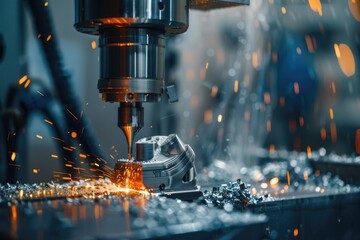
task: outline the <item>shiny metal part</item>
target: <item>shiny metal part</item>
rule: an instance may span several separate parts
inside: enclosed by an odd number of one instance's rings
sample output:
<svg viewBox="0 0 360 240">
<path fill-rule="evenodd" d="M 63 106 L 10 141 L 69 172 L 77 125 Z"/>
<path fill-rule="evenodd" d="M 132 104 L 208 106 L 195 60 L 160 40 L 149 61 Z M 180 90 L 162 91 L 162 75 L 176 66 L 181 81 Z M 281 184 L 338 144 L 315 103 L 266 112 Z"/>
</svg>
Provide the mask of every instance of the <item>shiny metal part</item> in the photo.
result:
<svg viewBox="0 0 360 240">
<path fill-rule="evenodd" d="M 142 165 L 142 181 L 146 188 L 154 192 L 169 192 L 190 191 L 199 192 L 196 176 L 197 174 L 195 167 L 195 155 L 190 146 L 183 143 L 175 133 L 168 136 L 155 136 L 148 138 L 143 138 L 136 142 L 136 150 L 135 163 Z M 116 176 L 122 176 L 123 166 L 130 165 L 134 163 L 121 159 L 116 164 L 114 170 Z M 119 182 L 116 179 L 115 182 Z"/>
<path fill-rule="evenodd" d="M 144 123 L 144 110 L 141 103 L 122 103 L 124 102 L 120 103 L 120 107 L 118 109 L 118 125 L 120 129 L 124 132 L 128 145 L 128 160 L 132 159 L 134 137 L 139 130 L 143 127 Z"/>
<path fill-rule="evenodd" d="M 202 10 L 208 10 L 221 8 L 232 7 L 242 5 L 248 5 L 250 4 L 250 0 L 190 0 L 189 4 L 191 9 Z"/>
<path fill-rule="evenodd" d="M 185 145 L 178 137 L 175 133 L 168 136 L 156 136 L 149 138 L 140 139 L 136 144 L 137 152 L 136 161 L 140 160 L 143 167 L 143 181 L 145 186 L 149 189 L 153 189 L 156 191 L 164 190 L 165 191 L 196 190 L 198 190 L 197 185 L 195 163 L 195 154 L 189 145 Z M 145 150 L 144 145 L 149 145 L 146 153 L 144 152 L 140 153 L 140 149 Z M 150 152 L 151 146 L 154 146 L 152 154 Z M 148 160 L 143 159 L 145 155 L 147 159 Z M 163 185 L 163 189 L 159 188 Z M 154 157 L 150 158 L 151 155 Z"/>
</svg>

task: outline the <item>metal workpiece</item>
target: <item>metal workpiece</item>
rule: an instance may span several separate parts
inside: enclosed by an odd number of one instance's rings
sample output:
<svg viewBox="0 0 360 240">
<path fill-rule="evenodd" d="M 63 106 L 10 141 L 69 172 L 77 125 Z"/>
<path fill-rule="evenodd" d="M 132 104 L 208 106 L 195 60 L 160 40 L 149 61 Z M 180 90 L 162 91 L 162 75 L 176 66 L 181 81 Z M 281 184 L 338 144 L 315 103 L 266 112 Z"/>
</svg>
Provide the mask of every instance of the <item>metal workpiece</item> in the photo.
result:
<svg viewBox="0 0 360 240">
<path fill-rule="evenodd" d="M 146 160 L 141 159 L 141 163 L 143 167 L 143 180 L 144 184 L 148 189 L 152 189 L 156 191 L 162 191 L 197 190 L 197 185 L 195 163 L 195 155 L 192 149 L 189 145 L 185 145 L 178 137 L 175 133 L 168 136 L 156 136 L 149 138 L 141 139 L 136 143 L 137 153 L 139 154 L 138 148 L 146 144 L 154 145 L 153 152 L 153 158 Z M 139 155 L 143 157 L 146 154 L 149 158 L 149 153 Z M 138 160 L 138 154 L 135 159 Z"/>
<path fill-rule="evenodd" d="M 199 192 L 196 176 L 197 174 L 195 167 L 195 155 L 191 147 L 183 143 L 175 133 L 168 136 L 155 136 L 141 139 L 136 142 L 136 150 L 135 163 L 141 164 L 142 168 L 142 180 L 145 187 L 153 192 L 177 192 L 181 191 L 192 192 Z M 125 168 L 123 166 L 131 165 L 134 163 L 127 160 L 120 159 L 116 164 L 114 170 L 116 175 L 118 170 Z"/>
</svg>

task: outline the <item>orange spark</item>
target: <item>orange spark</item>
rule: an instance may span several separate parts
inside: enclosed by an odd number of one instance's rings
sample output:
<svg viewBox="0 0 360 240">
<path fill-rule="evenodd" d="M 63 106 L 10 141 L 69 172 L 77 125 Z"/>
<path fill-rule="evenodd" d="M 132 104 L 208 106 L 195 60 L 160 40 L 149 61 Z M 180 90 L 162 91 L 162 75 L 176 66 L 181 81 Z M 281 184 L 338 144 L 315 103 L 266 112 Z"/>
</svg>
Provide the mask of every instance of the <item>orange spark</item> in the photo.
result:
<svg viewBox="0 0 360 240">
<path fill-rule="evenodd" d="M 44 119 L 44 122 L 49 123 L 47 124 L 53 125 L 53 122 L 50 121 L 46 119 Z"/>
<path fill-rule="evenodd" d="M 97 45 L 96 41 L 92 41 L 91 44 L 92 49 L 96 49 Z"/>
<path fill-rule="evenodd" d="M 330 119 L 333 119 L 334 117 L 333 109 L 331 108 L 330 107 L 329 112 Z"/>
<path fill-rule="evenodd" d="M 275 177 L 276 178 L 272 178 L 270 181 L 270 185 L 273 186 L 277 185 L 279 181 L 279 178 Z"/>
<path fill-rule="evenodd" d="M 312 157 L 312 153 L 311 148 L 310 146 L 307 146 L 307 154 L 308 158 L 311 158 Z"/>
<path fill-rule="evenodd" d="M 58 155 L 52 154 L 51 153 L 51 157 L 54 158 L 58 158 Z"/>
<path fill-rule="evenodd" d="M 304 119 L 301 115 L 301 117 L 299 117 L 299 124 L 300 126 L 304 126 Z"/>
<path fill-rule="evenodd" d="M 334 44 L 334 48 L 335 54 L 338 60 L 338 65 L 339 63 L 340 68 L 344 74 L 348 77 L 354 76 L 356 68 L 355 67 L 355 59 L 351 49 L 350 49 L 348 45 L 344 44 Z"/>
<path fill-rule="evenodd" d="M 217 120 L 220 124 L 222 121 L 223 116 L 220 114 L 219 113 Z"/>
<path fill-rule="evenodd" d="M 22 84 L 29 78 L 27 77 L 29 76 L 25 75 L 21 78 L 20 79 L 18 82 L 20 86 Z"/>
<path fill-rule="evenodd" d="M 237 93 L 238 92 L 239 82 L 238 80 L 235 80 L 234 85 L 234 93 Z"/>
<path fill-rule="evenodd" d="M 298 82 L 295 82 L 294 85 L 294 92 L 296 95 L 299 94 L 299 86 Z"/>
<path fill-rule="evenodd" d="M 11 156 L 11 160 L 14 161 L 15 161 L 16 157 L 16 152 L 12 152 Z"/>
<path fill-rule="evenodd" d="M 207 124 L 211 123 L 213 120 L 213 112 L 210 110 L 206 110 L 204 113 L 204 122 Z"/>
<path fill-rule="evenodd" d="M 32 80 L 28 79 L 25 84 L 24 87 L 25 88 L 27 88 L 31 82 L 31 81 Z"/>
<path fill-rule="evenodd" d="M 327 136 L 326 131 L 326 129 L 324 128 L 322 128 L 320 132 L 321 134 L 321 139 L 324 140 L 326 139 L 326 134 Z"/>
<path fill-rule="evenodd" d="M 86 155 L 81 153 L 81 154 L 78 155 L 82 158 L 87 158 L 87 156 Z"/>
<path fill-rule="evenodd" d="M 311 37 L 308 35 L 306 35 L 305 38 L 308 50 L 310 53 L 314 52 L 314 47 Z"/>
<path fill-rule="evenodd" d="M 288 170 L 286 174 L 287 174 L 287 182 L 289 186 L 291 183 L 290 173 Z"/>
<path fill-rule="evenodd" d="M 211 90 L 211 96 L 214 97 L 217 95 L 218 91 L 218 87 L 217 86 L 213 86 Z"/>
<path fill-rule="evenodd" d="M 33 173 L 36 174 L 41 170 L 35 169 L 33 169 Z"/>
<path fill-rule="evenodd" d="M 78 119 L 75 115 L 76 114 L 74 114 L 67 108 L 66 110 L 70 113 L 75 120 L 79 120 Z"/>
<path fill-rule="evenodd" d="M 42 136 L 37 134 L 36 137 L 36 138 L 40 139 L 44 139 L 43 138 Z"/>
<path fill-rule="evenodd" d="M 45 8 L 46 7 L 50 4 L 46 1 L 45 3 L 44 3 Z"/>
<path fill-rule="evenodd" d="M 281 10 L 282 14 L 286 14 L 286 12 L 287 12 L 285 7 L 283 6 L 282 5 Z"/>
<path fill-rule="evenodd" d="M 74 130 L 72 133 L 71 131 L 71 136 L 72 138 L 76 138 L 77 136 L 77 134 Z"/>
<path fill-rule="evenodd" d="M 323 15 L 322 10 L 322 5 L 320 0 L 308 0 L 309 5 L 311 9 L 315 12 L 316 12 L 321 16 Z"/>
<path fill-rule="evenodd" d="M 299 231 L 296 227 L 293 232 L 294 237 L 297 237 L 299 235 Z"/>
<path fill-rule="evenodd" d="M 47 42 L 50 41 L 50 40 L 52 36 L 50 33 L 46 39 Z"/>
</svg>

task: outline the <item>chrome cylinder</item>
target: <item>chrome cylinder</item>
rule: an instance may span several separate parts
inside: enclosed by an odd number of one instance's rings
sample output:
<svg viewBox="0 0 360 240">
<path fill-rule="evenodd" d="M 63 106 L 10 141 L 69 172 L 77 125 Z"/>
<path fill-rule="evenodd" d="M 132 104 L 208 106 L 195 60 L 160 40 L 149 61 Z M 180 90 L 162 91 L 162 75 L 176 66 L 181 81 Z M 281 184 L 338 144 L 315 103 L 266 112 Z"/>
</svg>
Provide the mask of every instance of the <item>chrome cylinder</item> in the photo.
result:
<svg viewBox="0 0 360 240">
<path fill-rule="evenodd" d="M 100 51 L 100 79 L 98 83 L 98 88 L 104 101 L 113 102 L 154 102 L 159 100 L 164 88 L 165 42 L 165 36 L 177 34 L 185 32 L 188 27 L 188 0 L 182 0 L 94 0 L 75 0 L 75 9 L 76 13 L 75 22 L 75 28 L 81 32 L 91 34 L 100 35 L 99 43 Z"/>
<path fill-rule="evenodd" d="M 151 29 L 131 28 L 124 28 L 105 32 L 100 38 L 100 79 L 98 83 L 98 88 L 104 101 L 115 102 L 151 102 L 158 101 L 162 92 L 164 79 L 165 49 L 165 41 L 164 36 L 157 31 Z"/>
</svg>

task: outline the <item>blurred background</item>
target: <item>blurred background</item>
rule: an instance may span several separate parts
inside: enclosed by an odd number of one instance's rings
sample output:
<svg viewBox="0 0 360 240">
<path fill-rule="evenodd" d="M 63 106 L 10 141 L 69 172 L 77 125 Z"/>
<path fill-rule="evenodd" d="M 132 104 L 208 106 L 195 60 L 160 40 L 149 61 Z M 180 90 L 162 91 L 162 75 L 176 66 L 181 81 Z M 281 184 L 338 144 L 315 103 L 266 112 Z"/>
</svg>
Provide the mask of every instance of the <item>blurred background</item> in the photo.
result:
<svg viewBox="0 0 360 240">
<path fill-rule="evenodd" d="M 154 135 L 177 133 L 182 140 L 193 148 L 197 156 L 198 172 L 206 171 L 214 166 L 223 169 L 233 176 L 239 175 L 241 166 L 258 165 L 259 159 L 270 156 L 280 156 L 282 152 L 294 151 L 310 153 L 315 150 L 357 156 L 360 152 L 360 103 L 359 92 L 360 2 L 356 0 L 296 0 L 251 0 L 251 5 L 207 12 L 191 11 L 189 29 L 185 34 L 168 40 L 166 67 L 166 81 L 176 84 L 180 102 L 169 105 L 165 99 L 160 104 L 145 104 L 145 127 L 137 134 L 137 139 Z M 99 56 L 97 37 L 78 33 L 74 28 L 74 2 L 70 0 L 57 1 L 49 0 L 44 7 L 50 8 L 52 19 L 63 59 L 62 63 L 71 81 L 72 91 L 80 101 L 81 115 L 74 114 L 61 102 L 39 42 L 52 41 L 52 35 L 39 36 L 25 3 L 19 0 L 3 0 L 0 10 L 0 107 L 1 114 L 0 182 L 17 180 L 31 182 L 72 180 L 78 173 L 91 172 L 91 155 L 79 140 L 89 129 L 93 129 L 94 142 L 103 152 L 102 158 L 112 169 L 117 159 L 127 157 L 127 144 L 121 131 L 117 126 L 117 104 L 103 103 L 96 87 L 99 76 Z M 67 114 L 76 120 L 86 116 L 89 121 L 83 128 L 74 130 L 63 127 Z M 69 175 L 68 168 L 73 172 Z"/>
</svg>

